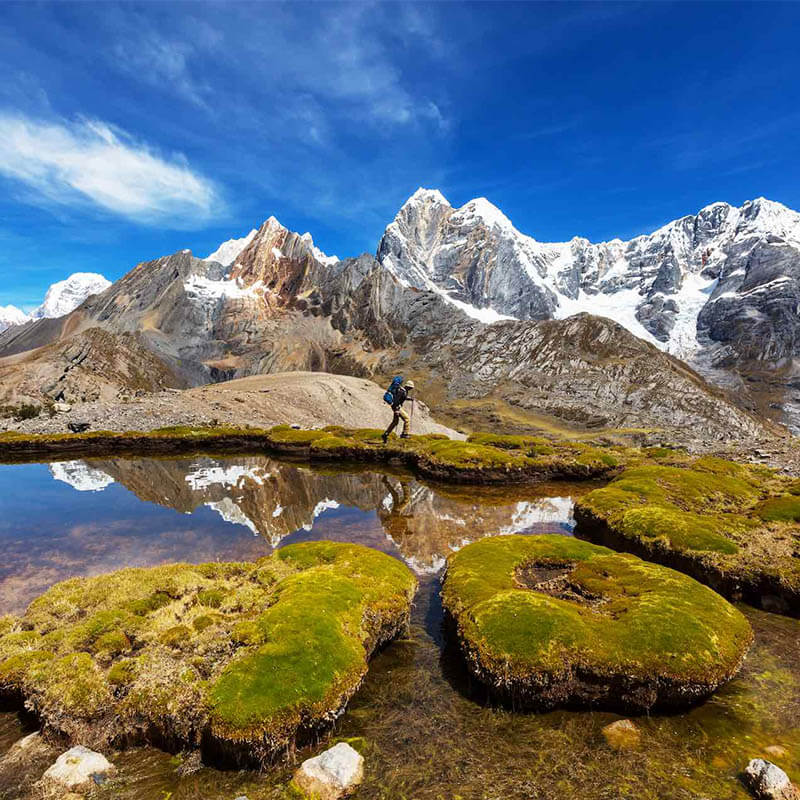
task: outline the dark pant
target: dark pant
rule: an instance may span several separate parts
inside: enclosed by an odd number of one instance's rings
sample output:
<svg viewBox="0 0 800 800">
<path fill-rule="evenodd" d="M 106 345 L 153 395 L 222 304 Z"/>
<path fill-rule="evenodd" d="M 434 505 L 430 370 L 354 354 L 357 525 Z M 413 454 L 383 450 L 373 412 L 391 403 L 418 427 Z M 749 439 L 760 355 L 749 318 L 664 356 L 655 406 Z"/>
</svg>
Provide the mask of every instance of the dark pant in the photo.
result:
<svg viewBox="0 0 800 800">
<path fill-rule="evenodd" d="M 384 435 L 387 437 L 393 432 L 398 425 L 400 420 L 403 419 L 403 426 L 402 435 L 410 435 L 410 427 L 411 423 L 409 415 L 402 407 L 399 407 L 393 410 L 393 419 L 389 426 L 386 430 Z"/>
</svg>

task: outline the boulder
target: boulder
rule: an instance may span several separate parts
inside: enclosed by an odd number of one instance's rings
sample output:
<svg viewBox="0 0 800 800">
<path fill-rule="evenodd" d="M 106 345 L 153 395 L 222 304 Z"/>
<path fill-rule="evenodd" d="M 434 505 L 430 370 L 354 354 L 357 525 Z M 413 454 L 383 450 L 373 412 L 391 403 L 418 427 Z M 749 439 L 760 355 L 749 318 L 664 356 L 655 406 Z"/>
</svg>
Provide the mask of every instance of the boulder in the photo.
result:
<svg viewBox="0 0 800 800">
<path fill-rule="evenodd" d="M 53 404 L 53 410 L 58 413 L 66 413 L 71 411 L 72 406 L 65 402 L 57 402 Z"/>
<path fill-rule="evenodd" d="M 787 774 L 776 765 L 771 762 L 761 759 L 754 759 L 749 762 L 744 772 L 745 782 L 755 797 L 761 800 L 799 800 L 800 792 L 791 782 Z"/>
<path fill-rule="evenodd" d="M 603 727 L 602 733 L 609 746 L 616 750 L 626 750 L 637 749 L 641 742 L 641 735 L 638 727 L 630 719 L 622 719 L 612 723 Z"/>
<path fill-rule="evenodd" d="M 561 535 L 486 537 L 449 556 L 442 601 L 470 671 L 487 687 L 493 698 L 514 708 L 546 709 L 561 706 L 601 707 L 631 713 L 643 713 L 655 709 L 686 708 L 711 694 L 737 673 L 753 639 L 752 629 L 743 614 L 713 591 L 685 575 L 641 559 Z"/>
<path fill-rule="evenodd" d="M 304 761 L 295 774 L 293 780 L 294 787 L 307 797 L 317 800 L 338 800 L 349 795 L 362 782 L 364 759 L 355 749 L 345 742 L 340 742 L 317 756 Z"/>
<path fill-rule="evenodd" d="M 43 781 L 53 783 L 70 790 L 88 785 L 97 776 L 107 776 L 116 769 L 104 756 L 83 746 L 78 745 L 61 754 L 53 765 L 44 773 Z"/>
<path fill-rule="evenodd" d="M 89 430 L 91 426 L 88 422 L 69 422 L 67 426 L 71 433 L 83 433 Z"/>
</svg>

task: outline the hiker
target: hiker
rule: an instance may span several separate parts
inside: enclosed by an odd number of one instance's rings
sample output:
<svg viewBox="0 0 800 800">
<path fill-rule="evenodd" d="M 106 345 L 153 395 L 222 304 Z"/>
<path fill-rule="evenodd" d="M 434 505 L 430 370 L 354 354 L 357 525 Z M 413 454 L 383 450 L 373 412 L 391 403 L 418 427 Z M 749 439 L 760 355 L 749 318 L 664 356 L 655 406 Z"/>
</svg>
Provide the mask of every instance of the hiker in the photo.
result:
<svg viewBox="0 0 800 800">
<path fill-rule="evenodd" d="M 414 384 L 412 380 L 403 383 L 402 376 L 396 376 L 384 396 L 384 401 L 391 405 L 393 416 L 392 421 L 382 436 L 384 444 L 388 441 L 389 436 L 394 430 L 402 418 L 403 426 L 401 438 L 409 438 L 410 434 L 411 420 L 410 416 L 403 408 L 404 402 L 409 399 L 414 402 L 412 395 Z"/>
</svg>

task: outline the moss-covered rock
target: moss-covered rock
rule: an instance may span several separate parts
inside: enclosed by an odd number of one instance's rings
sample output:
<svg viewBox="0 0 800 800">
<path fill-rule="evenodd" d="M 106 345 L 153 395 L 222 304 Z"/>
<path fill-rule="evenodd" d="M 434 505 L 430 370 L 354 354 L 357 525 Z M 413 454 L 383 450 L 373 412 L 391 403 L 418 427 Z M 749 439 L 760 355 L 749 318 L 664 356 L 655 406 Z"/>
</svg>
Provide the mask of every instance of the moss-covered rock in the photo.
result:
<svg viewBox="0 0 800 800">
<path fill-rule="evenodd" d="M 704 456 L 681 466 L 642 464 L 628 468 L 606 487 L 590 492 L 576 503 L 577 535 L 683 570 L 730 598 L 744 600 L 769 609 L 800 616 L 800 504 L 792 492 L 793 483 L 764 468 Z"/>
<path fill-rule="evenodd" d="M 752 641 L 752 630 L 743 615 L 715 592 L 679 572 L 573 538 L 555 535 L 527 536 L 490 537 L 469 545 L 449 558 L 442 598 L 470 670 L 501 700 L 516 706 L 544 709 L 560 705 L 594 705 L 631 712 L 684 707 L 706 697 L 736 674 Z"/>
<path fill-rule="evenodd" d="M 177 564 L 143 569 L 132 568 L 92 578 L 70 580 L 57 584 L 33 602 L 21 618 L 4 622 L 0 645 L 0 694 L 25 701 L 49 728 L 93 746 L 146 740 L 173 748 L 202 745 L 206 758 L 243 763 L 261 760 L 326 727 L 340 713 L 364 677 L 371 653 L 405 629 L 416 581 L 406 566 L 389 556 L 358 545 L 318 542 L 292 545 L 254 563 Z"/>
</svg>

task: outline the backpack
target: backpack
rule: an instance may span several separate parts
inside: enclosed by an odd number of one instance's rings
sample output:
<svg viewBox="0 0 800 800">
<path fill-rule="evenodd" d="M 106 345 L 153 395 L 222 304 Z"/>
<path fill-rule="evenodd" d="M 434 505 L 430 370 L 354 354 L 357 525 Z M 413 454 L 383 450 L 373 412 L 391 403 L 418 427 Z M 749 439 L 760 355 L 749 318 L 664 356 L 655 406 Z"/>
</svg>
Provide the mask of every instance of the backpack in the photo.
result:
<svg viewBox="0 0 800 800">
<path fill-rule="evenodd" d="M 395 393 L 401 385 L 403 381 L 402 376 L 395 376 L 383 397 L 384 401 L 389 405 L 393 405 L 395 400 Z"/>
</svg>

